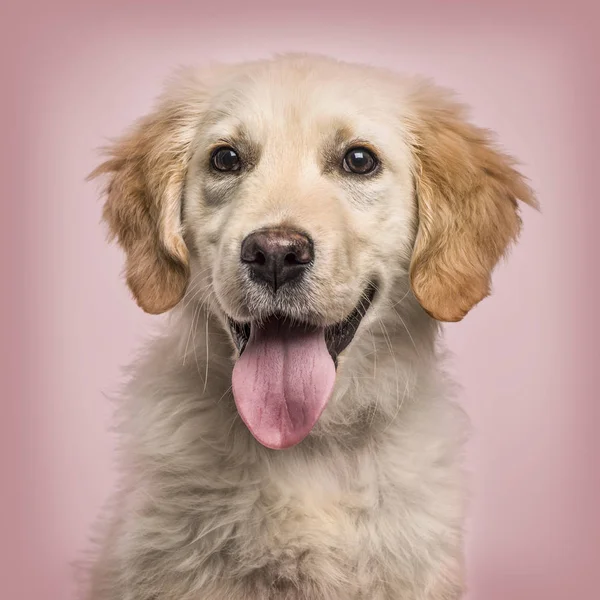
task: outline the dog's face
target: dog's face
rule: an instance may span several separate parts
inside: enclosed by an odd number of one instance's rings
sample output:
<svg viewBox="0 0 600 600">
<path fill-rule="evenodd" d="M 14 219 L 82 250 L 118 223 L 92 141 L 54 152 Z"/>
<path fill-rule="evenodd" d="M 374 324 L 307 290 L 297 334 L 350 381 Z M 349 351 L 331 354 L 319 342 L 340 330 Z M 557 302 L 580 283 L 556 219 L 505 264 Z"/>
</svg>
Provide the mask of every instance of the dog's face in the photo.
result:
<svg viewBox="0 0 600 600">
<path fill-rule="evenodd" d="M 494 148 L 485 132 L 465 122 L 462 110 L 444 92 L 421 80 L 407 80 L 381 71 L 313 57 L 288 57 L 184 76 L 167 91 L 158 108 L 112 149 L 113 156 L 97 170 L 112 173 L 104 216 L 128 255 L 127 280 L 140 306 L 155 314 L 175 307 L 187 290 L 210 308 L 230 334 L 239 355 L 233 374 L 233 389 L 240 414 L 258 440 L 274 448 L 292 445 L 306 436 L 322 412 L 334 386 L 336 364 L 352 349 L 352 340 L 379 311 L 381 319 L 410 279 L 413 293 L 427 313 L 438 320 L 457 321 L 488 293 L 491 270 L 521 227 L 516 208 L 517 198 L 534 205 L 530 190 L 512 166 L 512 160 Z"/>
<path fill-rule="evenodd" d="M 238 324 L 267 319 L 276 314 L 298 321 L 328 327 L 344 321 L 362 301 L 368 302 L 376 289 L 382 292 L 407 268 L 414 236 L 415 212 L 411 151 L 399 123 L 390 127 L 390 114 L 398 108 L 391 97 L 373 95 L 371 86 L 358 79 L 335 78 L 340 69 L 314 70 L 283 65 L 261 65 L 239 77 L 213 98 L 196 137 L 186 179 L 183 222 L 204 288 L 211 287 L 219 309 Z"/>
</svg>

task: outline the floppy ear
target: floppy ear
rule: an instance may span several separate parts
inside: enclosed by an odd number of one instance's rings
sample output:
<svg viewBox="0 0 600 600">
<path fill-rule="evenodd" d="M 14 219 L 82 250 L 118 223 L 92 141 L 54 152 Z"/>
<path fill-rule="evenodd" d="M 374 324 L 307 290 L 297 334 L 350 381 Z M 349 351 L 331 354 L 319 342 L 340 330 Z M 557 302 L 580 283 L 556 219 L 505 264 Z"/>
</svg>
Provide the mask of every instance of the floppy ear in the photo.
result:
<svg viewBox="0 0 600 600">
<path fill-rule="evenodd" d="M 190 96 L 193 86 L 186 86 L 179 82 L 166 92 L 153 112 L 136 123 L 131 131 L 107 149 L 108 159 L 90 174 L 88 180 L 104 174 L 109 176 L 102 217 L 108 225 L 111 239 L 116 239 L 126 254 L 126 280 L 139 306 L 148 313 L 159 314 L 171 309 L 183 298 L 189 278 L 189 253 L 182 236 L 181 213 L 181 196 L 192 143 L 199 123 L 204 101 L 201 93 Z"/>
<path fill-rule="evenodd" d="M 537 208 L 537 201 L 522 175 L 514 167 L 515 161 L 494 146 L 490 132 L 479 128 L 466 121 L 465 108 L 451 99 L 448 93 L 426 83 L 413 96 L 413 112 L 408 121 L 416 162 L 415 183 L 418 206 L 418 229 L 410 267 L 411 284 L 415 295 L 424 309 L 434 318 L 441 321 L 459 321 L 480 301 L 489 294 L 492 270 L 510 245 L 518 236 L 521 226 L 518 210 L 518 199 Z"/>
</svg>

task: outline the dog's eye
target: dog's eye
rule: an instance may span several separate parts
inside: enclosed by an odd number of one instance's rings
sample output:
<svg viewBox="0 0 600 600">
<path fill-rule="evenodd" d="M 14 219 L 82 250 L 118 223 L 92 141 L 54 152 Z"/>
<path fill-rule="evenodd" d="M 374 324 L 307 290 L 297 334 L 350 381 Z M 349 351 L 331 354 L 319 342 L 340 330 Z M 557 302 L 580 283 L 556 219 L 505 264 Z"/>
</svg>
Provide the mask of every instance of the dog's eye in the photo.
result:
<svg viewBox="0 0 600 600">
<path fill-rule="evenodd" d="M 368 174 L 375 170 L 378 164 L 377 160 L 373 153 L 362 147 L 358 147 L 348 151 L 345 156 L 343 162 L 343 168 L 348 172 L 359 174 Z"/>
<path fill-rule="evenodd" d="M 239 156 L 233 148 L 229 147 L 219 147 L 211 154 L 211 164 L 216 170 L 224 172 L 237 171 L 241 168 L 241 161 Z"/>
</svg>

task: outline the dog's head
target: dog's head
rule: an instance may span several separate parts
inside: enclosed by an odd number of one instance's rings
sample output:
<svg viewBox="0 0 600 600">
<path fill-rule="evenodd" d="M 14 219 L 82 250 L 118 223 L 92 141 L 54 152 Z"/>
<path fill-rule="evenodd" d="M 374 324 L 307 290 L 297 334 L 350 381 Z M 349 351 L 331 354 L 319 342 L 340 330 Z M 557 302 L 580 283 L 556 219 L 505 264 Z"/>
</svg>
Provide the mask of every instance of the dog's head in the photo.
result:
<svg viewBox="0 0 600 600">
<path fill-rule="evenodd" d="M 286 447 L 305 437 L 318 418 L 333 389 L 336 364 L 352 349 L 353 336 L 365 328 L 377 307 L 393 306 L 409 280 L 413 295 L 431 318 L 456 322 L 489 293 L 491 271 L 520 230 L 517 200 L 535 205 L 533 194 L 509 158 L 494 146 L 488 133 L 465 121 L 464 109 L 447 93 L 428 82 L 322 58 L 289 56 L 270 61 L 181 73 L 168 88 L 156 109 L 111 149 L 111 157 L 94 172 L 110 174 L 104 217 L 127 255 L 127 281 L 139 305 L 149 313 L 162 313 L 179 304 L 187 290 L 198 295 L 230 334 L 239 356 L 233 372 L 233 389 L 240 414 L 259 441 L 271 447 Z"/>
</svg>

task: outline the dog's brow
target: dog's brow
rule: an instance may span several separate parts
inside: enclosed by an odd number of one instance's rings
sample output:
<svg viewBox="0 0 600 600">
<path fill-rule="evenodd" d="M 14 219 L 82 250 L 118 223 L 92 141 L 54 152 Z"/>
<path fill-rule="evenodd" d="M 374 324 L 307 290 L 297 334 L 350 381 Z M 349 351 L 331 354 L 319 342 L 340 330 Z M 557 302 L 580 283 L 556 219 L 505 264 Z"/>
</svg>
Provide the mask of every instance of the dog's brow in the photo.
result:
<svg viewBox="0 0 600 600">
<path fill-rule="evenodd" d="M 340 124 L 337 128 L 332 139 L 332 145 L 336 147 L 344 146 L 349 141 L 355 137 L 355 135 L 351 127 L 345 124 Z"/>
<path fill-rule="evenodd" d="M 242 153 L 245 160 L 253 164 L 257 162 L 260 156 L 261 145 L 252 138 L 247 129 L 242 122 L 233 124 L 224 124 L 209 131 L 208 140 L 210 145 L 224 144 L 231 145 Z"/>
<path fill-rule="evenodd" d="M 339 161 L 339 155 L 343 150 L 352 140 L 356 139 L 356 135 L 351 126 L 345 123 L 339 123 L 333 131 L 332 135 L 327 137 L 322 150 L 323 169 L 327 171 L 333 168 Z"/>
</svg>

